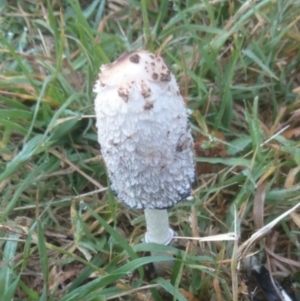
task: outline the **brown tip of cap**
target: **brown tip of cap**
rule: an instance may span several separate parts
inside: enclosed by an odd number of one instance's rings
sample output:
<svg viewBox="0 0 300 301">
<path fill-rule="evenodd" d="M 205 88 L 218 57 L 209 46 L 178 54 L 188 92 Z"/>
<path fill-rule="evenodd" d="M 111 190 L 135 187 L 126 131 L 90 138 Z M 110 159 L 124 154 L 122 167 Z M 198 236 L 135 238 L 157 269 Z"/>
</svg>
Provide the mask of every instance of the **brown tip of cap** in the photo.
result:
<svg viewBox="0 0 300 301">
<path fill-rule="evenodd" d="M 126 82 L 131 82 L 136 79 L 143 80 L 158 82 L 169 82 L 171 79 L 171 73 L 164 61 L 161 57 L 150 52 L 145 50 L 139 50 L 126 53 L 122 55 L 114 62 L 110 64 L 101 67 L 101 72 L 99 76 L 99 80 L 102 86 L 106 86 L 107 85 L 111 86 Z"/>
</svg>

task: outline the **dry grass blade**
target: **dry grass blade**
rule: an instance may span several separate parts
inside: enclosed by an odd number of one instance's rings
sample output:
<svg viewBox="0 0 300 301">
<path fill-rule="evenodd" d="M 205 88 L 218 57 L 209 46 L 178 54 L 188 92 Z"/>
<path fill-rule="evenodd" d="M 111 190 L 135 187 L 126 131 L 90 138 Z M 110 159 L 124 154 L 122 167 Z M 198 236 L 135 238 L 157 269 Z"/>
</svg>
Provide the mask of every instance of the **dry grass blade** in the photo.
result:
<svg viewBox="0 0 300 301">
<path fill-rule="evenodd" d="M 295 184 L 296 179 L 296 175 L 298 174 L 300 170 L 300 166 L 297 167 L 292 169 L 291 169 L 288 174 L 285 182 L 284 185 L 285 188 L 290 188 L 294 186 Z"/>
<path fill-rule="evenodd" d="M 300 269 L 300 262 L 287 258 L 284 257 L 276 254 L 271 250 L 270 249 L 266 247 L 266 250 L 268 254 L 269 255 L 275 259 L 290 266 L 294 267 L 298 269 Z"/>
<path fill-rule="evenodd" d="M 238 252 L 238 256 L 239 260 L 243 259 L 247 254 L 252 245 L 259 239 L 263 237 L 270 232 L 273 228 L 275 226 L 282 220 L 287 216 L 293 212 L 300 207 L 300 203 L 297 204 L 297 205 L 283 213 L 271 222 L 255 232 L 255 233 L 251 235 L 251 237 L 247 240 L 239 247 Z"/>
<path fill-rule="evenodd" d="M 195 240 L 201 242 L 226 241 L 238 240 L 239 238 L 238 234 L 234 232 L 230 232 L 230 233 L 214 235 L 205 237 L 187 237 L 177 236 L 173 237 L 176 239 L 193 240 Z"/>
<path fill-rule="evenodd" d="M 263 227 L 264 225 L 264 205 L 265 195 L 267 184 L 268 183 L 262 183 L 262 184 L 258 186 L 254 200 L 253 209 L 253 217 L 256 228 L 257 229 L 259 229 Z"/>
<path fill-rule="evenodd" d="M 296 225 L 297 225 L 297 226 L 300 230 L 300 215 L 295 212 L 293 212 L 289 215 L 291 215 L 291 217 Z"/>
<path fill-rule="evenodd" d="M 237 273 L 238 259 L 238 240 L 235 240 L 234 242 L 231 261 L 231 269 L 232 289 L 232 297 L 233 301 L 238 301 L 239 295 L 238 297 L 239 292 L 238 287 L 238 277 Z M 235 209 L 234 211 L 235 215 L 234 222 L 234 228 L 236 234 L 237 232 L 237 213 Z"/>
<path fill-rule="evenodd" d="M 69 160 L 57 151 L 53 149 L 51 149 L 50 152 L 64 162 L 74 169 L 76 171 L 82 175 L 88 180 L 92 183 L 97 187 L 100 189 L 102 189 L 104 188 L 101 184 L 91 177 L 84 172 Z"/>
<path fill-rule="evenodd" d="M 141 287 L 129 290 L 126 291 L 118 294 L 116 294 L 112 296 L 107 298 L 106 300 L 116 300 L 114 299 L 119 298 L 133 294 L 137 294 L 141 291 L 146 290 L 148 290 L 152 288 L 157 288 L 160 286 L 157 284 L 149 284 L 151 285 L 146 285 Z M 149 297 L 144 300 L 148 300 L 150 301 Z M 138 300 L 143 300 L 140 298 L 138 298 Z"/>
</svg>

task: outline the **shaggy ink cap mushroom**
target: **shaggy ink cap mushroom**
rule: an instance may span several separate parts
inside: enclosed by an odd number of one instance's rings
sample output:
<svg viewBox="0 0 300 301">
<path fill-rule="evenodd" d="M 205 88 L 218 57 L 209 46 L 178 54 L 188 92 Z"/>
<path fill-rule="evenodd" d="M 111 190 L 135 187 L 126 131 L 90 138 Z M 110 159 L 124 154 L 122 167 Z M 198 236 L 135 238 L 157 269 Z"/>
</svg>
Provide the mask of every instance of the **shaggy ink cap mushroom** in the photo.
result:
<svg viewBox="0 0 300 301">
<path fill-rule="evenodd" d="M 141 50 L 124 54 L 113 63 L 102 66 L 94 90 L 97 94 L 95 101 L 95 108 L 97 120 L 98 138 L 103 156 L 111 182 L 111 187 L 118 198 L 132 208 L 141 209 L 165 209 L 173 206 L 178 202 L 190 196 L 192 184 L 195 178 L 194 163 L 193 141 L 189 126 L 185 105 L 174 76 L 160 56 Z"/>
</svg>

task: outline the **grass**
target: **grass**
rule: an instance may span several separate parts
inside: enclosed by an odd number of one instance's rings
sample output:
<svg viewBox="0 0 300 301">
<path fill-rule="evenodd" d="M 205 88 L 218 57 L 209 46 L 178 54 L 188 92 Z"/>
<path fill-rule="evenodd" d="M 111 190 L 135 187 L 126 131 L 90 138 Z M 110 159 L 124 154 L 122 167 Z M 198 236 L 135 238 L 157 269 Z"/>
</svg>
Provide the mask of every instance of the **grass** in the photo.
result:
<svg viewBox="0 0 300 301">
<path fill-rule="evenodd" d="M 156 300 L 250 300 L 245 274 L 238 262 L 242 244 L 259 229 L 299 203 L 300 197 L 300 118 L 299 80 L 300 52 L 300 0 L 226 1 L 199 0 L 149 1 L 122 0 L 69 1 L 0 1 L 0 152 L 0 195 L 0 292 L 3 300 Z M 238 241 L 201 242 L 181 238 L 172 246 L 157 246 L 140 242 L 145 230 L 142 212 L 131 210 L 115 200 L 107 186 L 107 178 L 97 141 L 93 107 L 92 88 L 101 64 L 111 62 L 124 52 L 144 48 L 161 53 L 176 76 L 183 96 L 192 112 L 191 124 L 195 138 L 197 158 L 197 178 L 193 202 L 182 202 L 170 211 L 171 226 L 183 237 L 199 237 L 234 232 L 240 237 Z M 296 210 L 277 222 L 273 229 L 250 245 L 243 257 L 257 252 L 260 260 L 267 263 L 276 280 L 294 275 L 299 268 L 300 254 L 300 210 Z M 151 250 L 171 252 L 176 258 L 173 270 L 164 279 L 153 276 L 150 263 L 165 259 L 164 255 L 150 257 Z"/>
</svg>

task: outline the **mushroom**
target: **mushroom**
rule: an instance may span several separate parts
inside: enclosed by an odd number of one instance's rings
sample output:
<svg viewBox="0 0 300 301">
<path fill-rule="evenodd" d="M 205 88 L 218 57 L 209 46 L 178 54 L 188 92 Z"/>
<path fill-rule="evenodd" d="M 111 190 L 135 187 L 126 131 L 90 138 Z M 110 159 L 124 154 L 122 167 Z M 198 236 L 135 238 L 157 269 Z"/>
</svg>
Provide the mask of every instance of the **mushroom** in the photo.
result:
<svg viewBox="0 0 300 301">
<path fill-rule="evenodd" d="M 184 102 L 174 76 L 161 57 L 145 50 L 140 50 L 123 54 L 115 62 L 101 67 L 99 77 L 95 84 L 94 91 L 97 95 L 95 101 L 96 122 L 98 133 L 98 139 L 111 183 L 111 187 L 117 198 L 132 208 L 139 209 L 144 209 L 147 229 L 145 236 L 145 242 L 149 242 L 167 245 L 171 243 L 175 233 L 169 226 L 167 208 L 173 207 L 178 202 L 189 197 L 191 193 L 191 186 L 195 177 L 195 171 L 193 143 Z"/>
</svg>

